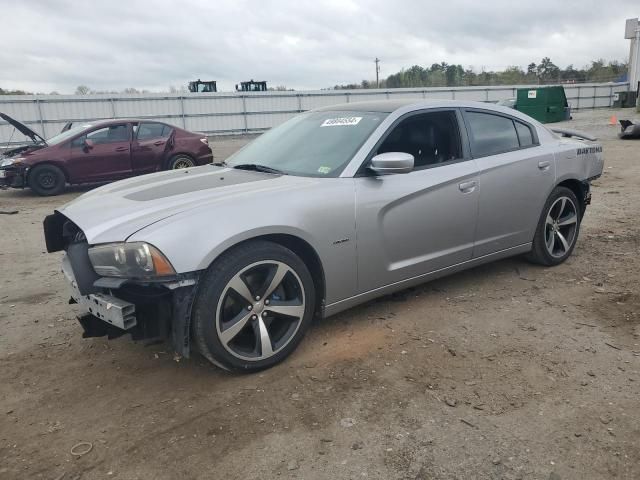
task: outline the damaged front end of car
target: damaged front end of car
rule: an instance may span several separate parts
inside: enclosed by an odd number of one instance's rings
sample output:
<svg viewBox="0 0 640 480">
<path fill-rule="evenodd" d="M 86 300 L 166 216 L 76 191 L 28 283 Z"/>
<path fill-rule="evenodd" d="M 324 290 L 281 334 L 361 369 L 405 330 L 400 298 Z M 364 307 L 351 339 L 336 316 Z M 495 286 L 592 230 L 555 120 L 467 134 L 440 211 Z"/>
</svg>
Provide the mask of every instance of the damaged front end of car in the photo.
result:
<svg viewBox="0 0 640 480">
<path fill-rule="evenodd" d="M 0 187 L 9 188 L 7 187 L 22 188 L 26 187 L 27 183 L 28 165 L 23 162 L 22 152 L 23 153 L 33 149 L 33 146 L 23 146 L 5 151 L 0 155 Z"/>
<path fill-rule="evenodd" d="M 1 112 L 0 113 L 0 120 L 6 122 L 26 137 L 30 139 L 32 143 L 5 150 L 0 153 L 0 187 L 6 188 L 10 187 L 17 188 L 23 188 L 27 186 L 27 177 L 29 165 L 23 161 L 25 160 L 23 156 L 47 146 L 46 140 L 41 136 L 24 124 Z"/>
<path fill-rule="evenodd" d="M 107 336 L 110 340 L 129 333 L 133 340 L 168 341 L 177 354 L 188 358 L 190 354 L 190 337 L 189 330 L 191 309 L 199 276 L 198 272 L 179 274 L 175 272 L 166 258 L 152 245 L 142 242 L 89 245 L 83 231 L 75 224 L 58 211 L 43 220 L 47 252 L 64 251 L 62 271 L 70 287 L 70 303 L 77 303 L 84 312 L 78 319 L 83 329 L 83 338 Z"/>
</svg>

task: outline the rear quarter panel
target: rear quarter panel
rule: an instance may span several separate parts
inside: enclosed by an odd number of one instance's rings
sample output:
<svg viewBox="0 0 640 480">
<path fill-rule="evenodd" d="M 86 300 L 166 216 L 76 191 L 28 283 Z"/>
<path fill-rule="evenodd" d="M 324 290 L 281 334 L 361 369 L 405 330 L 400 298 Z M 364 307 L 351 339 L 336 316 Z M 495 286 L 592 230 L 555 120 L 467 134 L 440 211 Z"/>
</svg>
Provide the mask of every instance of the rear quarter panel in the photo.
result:
<svg viewBox="0 0 640 480">
<path fill-rule="evenodd" d="M 604 165 L 603 149 L 601 144 L 593 142 L 584 142 L 568 138 L 562 138 L 558 140 L 556 154 L 556 161 L 557 183 L 567 179 L 587 180 L 596 178 L 602 174 Z"/>
<path fill-rule="evenodd" d="M 207 136 L 203 134 L 198 134 L 179 129 L 176 129 L 174 136 L 174 144 L 169 156 L 173 156 L 179 154 L 186 154 L 192 157 L 195 161 L 197 165 L 204 165 L 212 162 L 213 158 L 212 151 L 209 145 L 203 143 L 200 139 Z"/>
</svg>

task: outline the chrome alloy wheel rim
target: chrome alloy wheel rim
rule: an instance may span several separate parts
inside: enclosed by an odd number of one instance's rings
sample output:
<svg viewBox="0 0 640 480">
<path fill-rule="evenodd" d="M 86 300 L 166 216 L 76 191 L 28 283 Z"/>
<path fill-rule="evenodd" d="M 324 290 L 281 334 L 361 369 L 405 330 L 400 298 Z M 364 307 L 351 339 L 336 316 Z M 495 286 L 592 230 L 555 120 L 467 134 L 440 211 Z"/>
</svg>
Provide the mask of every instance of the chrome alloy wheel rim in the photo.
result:
<svg viewBox="0 0 640 480">
<path fill-rule="evenodd" d="M 181 159 L 183 160 L 178 160 L 174 165 L 174 169 L 180 169 L 189 168 L 193 166 L 193 162 L 190 162 L 192 161 L 185 159 Z"/>
<path fill-rule="evenodd" d="M 277 354 L 290 343 L 301 325 L 305 310 L 305 294 L 302 282 L 294 270 L 284 263 L 278 261 L 266 260 L 251 264 L 240 271 L 226 285 L 218 302 L 216 314 L 216 329 L 219 340 L 227 351 L 241 360 L 255 361 L 263 360 Z"/>
<path fill-rule="evenodd" d="M 545 224 L 545 243 L 548 253 L 555 258 L 561 258 L 567 254 L 575 241 L 578 223 L 578 210 L 572 199 L 565 197 L 560 197 L 553 203 L 548 212 Z"/>
</svg>

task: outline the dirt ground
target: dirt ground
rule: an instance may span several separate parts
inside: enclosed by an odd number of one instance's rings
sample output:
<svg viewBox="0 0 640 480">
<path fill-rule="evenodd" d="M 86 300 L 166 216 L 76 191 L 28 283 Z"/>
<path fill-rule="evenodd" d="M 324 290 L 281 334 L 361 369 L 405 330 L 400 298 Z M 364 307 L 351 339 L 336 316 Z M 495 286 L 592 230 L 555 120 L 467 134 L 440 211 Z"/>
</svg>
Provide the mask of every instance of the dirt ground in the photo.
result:
<svg viewBox="0 0 640 480">
<path fill-rule="evenodd" d="M 580 479 L 640 479 L 640 142 L 616 140 L 617 127 L 607 126 L 610 115 L 633 119 L 632 110 L 581 112 L 567 125 L 600 135 L 606 155 L 605 175 L 593 185 L 593 205 L 588 209 L 574 256 L 555 269 L 533 266 L 518 258 L 497 262 L 377 300 L 316 324 L 298 350 L 283 364 L 257 375 L 227 375 L 198 357 L 177 362 L 163 345 L 136 344 L 127 339 L 82 339 L 59 267 L 60 254 L 45 254 L 41 223 L 45 215 L 87 189 L 76 188 L 57 198 L 37 198 L 27 191 L 0 191 L 0 210 L 19 210 L 18 214 L 0 216 L 0 479 L 287 479 Z M 219 159 L 241 145 L 245 139 L 215 139 L 212 145 Z M 81 457 L 69 453 L 78 442 L 91 442 L 92 450 Z"/>
</svg>

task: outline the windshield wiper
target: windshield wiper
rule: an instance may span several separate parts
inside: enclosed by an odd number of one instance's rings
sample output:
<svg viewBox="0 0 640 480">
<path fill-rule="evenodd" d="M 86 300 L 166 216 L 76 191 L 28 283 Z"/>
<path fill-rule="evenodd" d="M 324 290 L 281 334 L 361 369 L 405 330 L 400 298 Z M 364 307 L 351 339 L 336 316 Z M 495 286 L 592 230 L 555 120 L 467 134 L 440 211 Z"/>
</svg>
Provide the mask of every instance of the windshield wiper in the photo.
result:
<svg viewBox="0 0 640 480">
<path fill-rule="evenodd" d="M 244 170 L 250 170 L 262 172 L 275 174 L 286 175 L 286 173 L 281 170 L 271 167 L 263 165 L 257 164 L 252 164 L 246 163 L 248 164 L 244 164 L 232 165 L 232 168 Z"/>
<path fill-rule="evenodd" d="M 211 165 L 215 166 L 219 166 L 226 167 L 229 165 L 225 162 L 227 161 L 221 161 L 219 162 L 212 162 Z"/>
</svg>

